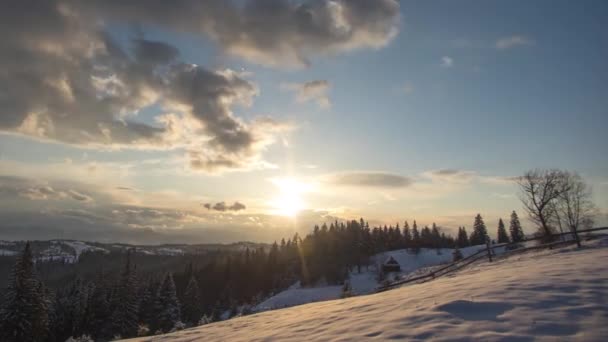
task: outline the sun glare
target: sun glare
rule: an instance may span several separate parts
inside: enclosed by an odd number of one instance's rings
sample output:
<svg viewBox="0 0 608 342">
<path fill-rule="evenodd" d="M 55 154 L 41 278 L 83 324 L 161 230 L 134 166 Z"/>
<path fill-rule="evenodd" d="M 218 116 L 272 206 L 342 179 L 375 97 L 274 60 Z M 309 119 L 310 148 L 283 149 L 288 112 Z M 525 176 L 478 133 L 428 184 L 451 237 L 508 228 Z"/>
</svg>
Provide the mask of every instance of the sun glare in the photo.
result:
<svg viewBox="0 0 608 342">
<path fill-rule="evenodd" d="M 280 178 L 271 180 L 279 190 L 279 192 L 275 198 L 271 201 L 271 205 L 275 213 L 279 215 L 293 217 L 297 215 L 297 213 L 306 208 L 306 206 L 302 196 L 305 192 L 311 191 L 311 185 L 294 178 Z"/>
</svg>

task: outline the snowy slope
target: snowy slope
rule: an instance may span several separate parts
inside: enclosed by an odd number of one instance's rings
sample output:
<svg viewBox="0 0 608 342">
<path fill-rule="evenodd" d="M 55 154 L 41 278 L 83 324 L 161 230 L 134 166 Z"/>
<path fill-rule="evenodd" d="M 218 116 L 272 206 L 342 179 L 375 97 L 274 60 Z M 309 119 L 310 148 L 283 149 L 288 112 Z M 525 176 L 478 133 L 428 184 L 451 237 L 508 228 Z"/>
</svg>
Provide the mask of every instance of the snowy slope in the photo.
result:
<svg viewBox="0 0 608 342">
<path fill-rule="evenodd" d="M 80 255 L 84 252 L 98 252 L 109 253 L 109 251 L 105 249 L 99 247 L 93 246 L 81 241 L 63 241 L 62 243 L 70 247 L 74 250 L 75 258 L 77 260 L 79 259 Z"/>
<path fill-rule="evenodd" d="M 573 247 L 516 255 L 491 263 L 480 263 L 452 275 L 426 283 L 407 286 L 393 290 L 371 295 L 304 305 L 286 309 L 265 312 L 160 336 L 139 339 L 139 341 L 287 341 L 353 341 L 358 340 L 465 341 L 605 341 L 608 334 L 608 262 L 608 241 L 587 242 L 585 248 L 578 250 Z"/>
<path fill-rule="evenodd" d="M 439 252 L 434 249 L 427 249 L 423 248 L 417 255 L 405 249 L 381 253 L 372 257 L 372 264 L 369 268 L 363 267 L 361 273 L 354 271 L 349 274 L 349 281 L 353 295 L 359 295 L 373 293 L 379 285 L 376 270 L 388 257 L 392 256 L 401 265 L 401 272 L 394 272 L 389 275 L 390 280 L 396 277 L 404 277 L 415 271 L 423 269 L 427 267 L 448 263 L 452 261 L 452 249 L 440 249 Z M 262 311 L 283 308 L 315 302 L 340 298 L 342 293 L 342 286 L 325 286 L 301 288 L 297 282 L 292 287 L 273 296 L 255 306 L 254 311 Z M 465 257 L 474 253 L 486 246 L 473 246 L 461 249 L 461 251 Z"/>
</svg>

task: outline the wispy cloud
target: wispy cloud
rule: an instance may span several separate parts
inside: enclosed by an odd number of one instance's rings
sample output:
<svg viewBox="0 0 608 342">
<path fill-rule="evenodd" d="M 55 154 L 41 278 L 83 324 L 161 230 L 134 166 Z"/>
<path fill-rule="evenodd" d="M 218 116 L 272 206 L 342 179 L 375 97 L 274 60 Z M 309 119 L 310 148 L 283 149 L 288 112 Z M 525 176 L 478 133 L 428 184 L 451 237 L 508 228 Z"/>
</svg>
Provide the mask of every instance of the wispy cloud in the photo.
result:
<svg viewBox="0 0 608 342">
<path fill-rule="evenodd" d="M 207 203 L 203 204 L 203 207 L 209 210 L 220 211 L 220 212 L 229 211 L 235 211 L 245 210 L 246 206 L 243 204 L 237 201 L 232 204 L 233 205 L 227 205 L 225 202 L 221 201 L 223 202 L 218 202 L 214 204 L 210 203 Z"/>
<path fill-rule="evenodd" d="M 431 179 L 434 181 L 441 181 L 455 183 L 468 183 L 475 179 L 477 173 L 473 171 L 462 170 L 452 169 L 441 169 L 437 170 L 433 170 L 424 172 L 423 176 Z"/>
<path fill-rule="evenodd" d="M 500 50 L 508 49 L 520 46 L 528 46 L 535 45 L 535 41 L 532 39 L 525 36 L 517 35 L 513 35 L 515 36 L 504 37 L 496 41 L 495 47 Z"/>
<path fill-rule="evenodd" d="M 400 89 L 402 93 L 408 95 L 412 93 L 415 89 L 414 85 L 410 82 L 406 82 Z"/>
<path fill-rule="evenodd" d="M 448 56 L 443 56 L 441 59 L 441 61 L 440 66 L 445 68 L 449 68 L 453 66 L 454 64 L 454 59 Z"/>
<path fill-rule="evenodd" d="M 402 188 L 410 186 L 413 182 L 412 178 L 396 174 L 384 172 L 370 172 L 359 171 L 355 172 L 346 172 L 327 175 L 323 177 L 323 181 L 326 183 L 337 186 L 360 187 L 393 188 Z"/>
<path fill-rule="evenodd" d="M 304 103 L 313 101 L 316 102 L 319 107 L 326 109 L 332 106 L 328 94 L 331 87 L 330 83 L 326 80 L 315 80 L 310 82 L 298 83 L 285 83 L 281 85 L 281 89 L 294 92 L 296 97 L 296 101 L 300 103 Z"/>
</svg>

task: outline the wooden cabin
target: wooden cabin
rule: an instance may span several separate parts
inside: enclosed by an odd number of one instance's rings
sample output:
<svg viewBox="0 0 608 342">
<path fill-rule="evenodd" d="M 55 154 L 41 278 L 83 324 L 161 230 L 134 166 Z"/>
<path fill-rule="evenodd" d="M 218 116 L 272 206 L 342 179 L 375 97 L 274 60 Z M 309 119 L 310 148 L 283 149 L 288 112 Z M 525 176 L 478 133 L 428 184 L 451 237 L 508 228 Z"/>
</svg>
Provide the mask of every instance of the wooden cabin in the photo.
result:
<svg viewBox="0 0 608 342">
<path fill-rule="evenodd" d="M 382 266 L 383 273 L 384 272 L 386 273 L 391 272 L 400 272 L 400 265 L 392 256 L 388 258 Z"/>
</svg>

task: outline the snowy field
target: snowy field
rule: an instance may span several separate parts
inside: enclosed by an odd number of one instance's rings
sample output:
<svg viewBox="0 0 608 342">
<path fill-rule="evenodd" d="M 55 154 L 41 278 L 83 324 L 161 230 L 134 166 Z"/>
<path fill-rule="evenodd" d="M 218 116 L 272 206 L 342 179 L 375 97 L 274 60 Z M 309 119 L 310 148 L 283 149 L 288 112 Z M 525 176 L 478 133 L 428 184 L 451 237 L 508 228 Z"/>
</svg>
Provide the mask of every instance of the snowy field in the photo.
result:
<svg viewBox="0 0 608 342">
<path fill-rule="evenodd" d="M 586 242 L 583 249 L 571 247 L 525 253 L 498 260 L 491 264 L 479 263 L 454 274 L 426 283 L 407 286 L 377 294 L 303 305 L 286 309 L 264 312 L 165 335 L 139 339 L 139 341 L 351 341 L 363 340 L 462 341 L 607 341 L 608 334 L 608 239 Z"/>
</svg>

